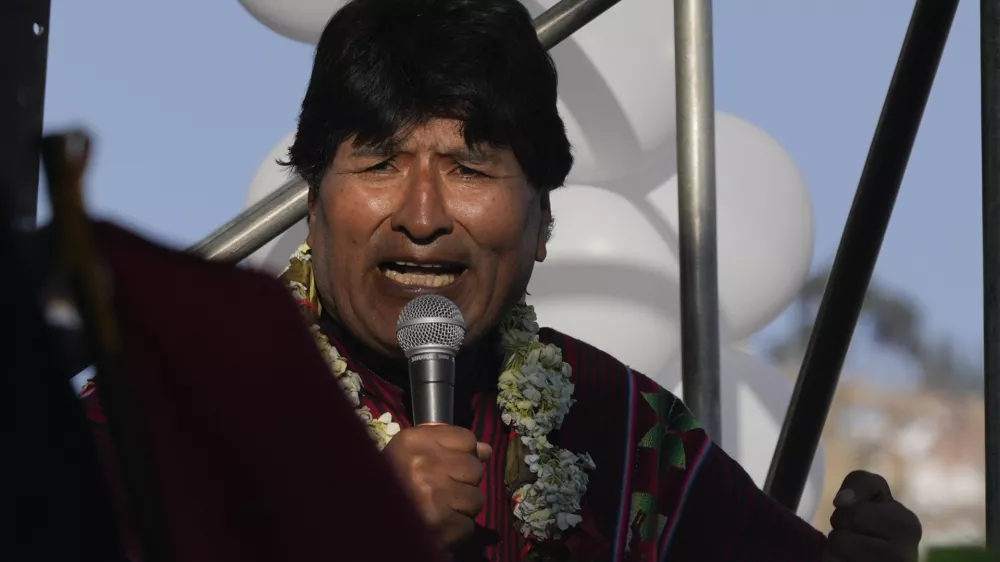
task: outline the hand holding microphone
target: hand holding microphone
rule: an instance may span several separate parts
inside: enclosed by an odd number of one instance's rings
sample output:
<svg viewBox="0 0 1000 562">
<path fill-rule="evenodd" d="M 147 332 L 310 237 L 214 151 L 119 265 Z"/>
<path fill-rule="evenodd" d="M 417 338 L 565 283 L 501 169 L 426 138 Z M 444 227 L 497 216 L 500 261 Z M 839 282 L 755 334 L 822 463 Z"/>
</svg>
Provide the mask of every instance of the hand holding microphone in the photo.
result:
<svg viewBox="0 0 1000 562">
<path fill-rule="evenodd" d="M 467 429 L 448 425 L 410 427 L 398 433 L 383 451 L 395 467 L 427 522 L 437 531 L 440 539 L 446 547 L 456 546 L 472 535 L 475 525 L 474 519 L 485 505 L 485 496 L 478 487 L 484 471 L 483 463 L 488 460 L 492 452 L 488 444 L 478 442 L 474 434 Z"/>
<path fill-rule="evenodd" d="M 403 430 L 394 437 L 384 450 L 428 523 L 438 531 L 440 539 L 446 547 L 456 546 L 472 535 L 475 527 L 474 519 L 484 506 L 485 498 L 478 486 L 484 471 L 483 463 L 491 457 L 492 449 L 485 443 L 480 443 L 470 430 L 452 425 L 454 408 L 455 358 L 465 336 L 465 323 L 457 306 L 446 298 L 438 295 L 424 295 L 413 300 L 402 310 L 397 323 L 397 339 L 409 362 L 414 427 Z"/>
</svg>

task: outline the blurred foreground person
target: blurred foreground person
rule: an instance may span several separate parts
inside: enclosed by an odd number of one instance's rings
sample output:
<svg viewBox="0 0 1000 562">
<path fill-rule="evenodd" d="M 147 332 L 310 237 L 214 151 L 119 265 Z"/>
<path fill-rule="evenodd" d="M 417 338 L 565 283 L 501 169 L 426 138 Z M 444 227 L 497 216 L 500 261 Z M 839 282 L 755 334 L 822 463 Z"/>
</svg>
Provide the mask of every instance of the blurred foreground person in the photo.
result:
<svg viewBox="0 0 1000 562">
<path fill-rule="evenodd" d="M 553 63 L 538 40 L 527 10 L 516 0 L 354 0 L 333 16 L 320 41 L 288 164 L 310 185 L 308 238 L 282 275 L 305 313 L 324 357 L 373 439 L 398 472 L 440 542 L 458 560 L 529 560 L 719 562 L 765 560 L 815 562 L 916 561 L 920 530 L 916 517 L 893 499 L 883 478 L 859 471 L 845 479 L 829 539 L 764 495 L 737 463 L 714 445 L 678 398 L 599 349 L 537 324 L 526 290 L 535 262 L 543 262 L 553 222 L 549 193 L 562 185 L 574 161 L 557 105 L 557 76 Z M 455 426 L 411 427 L 407 367 L 395 336 L 397 315 L 410 299 L 430 292 L 446 296 L 460 307 L 469 328 L 457 365 Z M 390 516 L 380 523 L 390 535 L 398 525 Z"/>
<path fill-rule="evenodd" d="M 104 453 L 104 465 L 118 511 L 125 550 L 132 562 L 263 562 L 352 560 L 434 562 L 445 559 L 389 465 L 375 449 L 319 354 L 297 310 L 278 280 L 158 247 L 113 226 L 97 225 L 100 252 L 110 274 L 114 309 L 120 333 L 124 375 L 109 378 L 107 372 L 85 387 L 83 402 Z M 130 448 L 118 438 L 123 425 L 141 437 L 141 448 Z M 145 484 L 136 487 L 136 460 L 146 465 Z M 383 539 L 389 521 L 395 525 L 391 540 Z M 88 543 L 76 545 L 85 554 Z"/>
</svg>

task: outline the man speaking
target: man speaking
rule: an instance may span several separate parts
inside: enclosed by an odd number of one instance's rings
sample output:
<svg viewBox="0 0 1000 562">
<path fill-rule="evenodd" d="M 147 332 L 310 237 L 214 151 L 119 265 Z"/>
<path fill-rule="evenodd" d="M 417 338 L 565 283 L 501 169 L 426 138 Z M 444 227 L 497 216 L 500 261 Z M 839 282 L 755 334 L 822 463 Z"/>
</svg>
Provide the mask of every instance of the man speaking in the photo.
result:
<svg viewBox="0 0 1000 562">
<path fill-rule="evenodd" d="M 319 347 L 375 443 L 389 459 L 440 542 L 458 560 L 651 561 L 915 562 L 921 529 L 916 517 L 893 499 L 883 478 L 861 472 L 849 475 L 838 498 L 831 536 L 824 536 L 762 494 L 736 462 L 714 446 L 678 398 L 600 350 L 537 324 L 526 289 L 535 263 L 543 261 L 553 222 L 549 193 L 562 185 L 574 161 L 557 106 L 557 76 L 553 63 L 538 40 L 527 10 L 516 0 L 354 0 L 333 16 L 321 38 L 287 164 L 310 184 L 308 238 L 282 274 L 313 327 Z M 443 296 L 458 306 L 466 331 L 455 364 L 453 425 L 413 426 L 407 362 L 397 340 L 397 318 L 411 299 L 430 294 Z M 387 513 L 377 524 L 391 542 L 394 527 L 408 524 Z"/>
</svg>

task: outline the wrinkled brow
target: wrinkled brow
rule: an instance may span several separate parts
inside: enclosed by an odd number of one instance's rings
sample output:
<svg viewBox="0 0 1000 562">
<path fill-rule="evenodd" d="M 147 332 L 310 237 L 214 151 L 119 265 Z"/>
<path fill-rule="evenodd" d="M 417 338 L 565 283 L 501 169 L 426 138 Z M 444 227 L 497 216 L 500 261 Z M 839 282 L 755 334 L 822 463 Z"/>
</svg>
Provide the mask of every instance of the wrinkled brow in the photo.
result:
<svg viewBox="0 0 1000 562">
<path fill-rule="evenodd" d="M 400 143 L 392 138 L 381 142 L 366 143 L 362 144 L 354 143 L 351 155 L 355 157 L 366 158 L 385 159 L 391 157 L 399 151 L 400 147 Z"/>
<path fill-rule="evenodd" d="M 447 148 L 440 153 L 463 162 L 474 164 L 498 163 L 500 159 L 498 152 L 490 147 L 477 145 L 473 147 L 459 146 Z M 383 142 L 359 144 L 353 145 L 352 156 L 362 158 L 387 159 L 405 149 L 402 143 L 396 140 L 388 140 Z"/>
<path fill-rule="evenodd" d="M 501 159 L 498 151 L 482 146 L 478 146 L 470 148 L 463 146 L 444 151 L 444 153 L 458 161 L 473 164 L 480 164 L 499 163 Z"/>
</svg>

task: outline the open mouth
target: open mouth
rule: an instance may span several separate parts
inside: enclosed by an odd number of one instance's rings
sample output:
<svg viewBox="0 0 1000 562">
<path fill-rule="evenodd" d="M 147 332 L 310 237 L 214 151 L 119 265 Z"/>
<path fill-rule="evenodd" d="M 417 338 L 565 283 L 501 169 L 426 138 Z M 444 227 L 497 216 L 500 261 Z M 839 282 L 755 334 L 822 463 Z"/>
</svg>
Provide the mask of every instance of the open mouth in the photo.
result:
<svg viewBox="0 0 1000 562">
<path fill-rule="evenodd" d="M 411 262 L 393 261 L 380 263 L 379 270 L 391 280 L 403 285 L 426 287 L 443 287 L 453 284 L 466 269 L 466 267 L 458 264 L 438 263 L 429 263 L 419 264 Z"/>
</svg>

